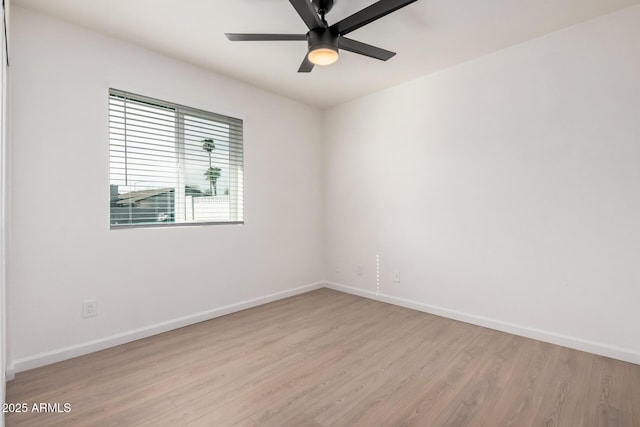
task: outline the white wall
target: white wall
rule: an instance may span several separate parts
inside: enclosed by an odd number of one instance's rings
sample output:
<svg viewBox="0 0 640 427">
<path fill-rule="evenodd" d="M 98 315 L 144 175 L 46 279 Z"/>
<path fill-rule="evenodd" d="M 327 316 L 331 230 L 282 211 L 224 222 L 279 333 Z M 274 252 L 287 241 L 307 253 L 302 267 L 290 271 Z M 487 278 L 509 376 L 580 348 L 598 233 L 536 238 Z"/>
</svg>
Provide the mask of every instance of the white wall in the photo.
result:
<svg viewBox="0 0 640 427">
<path fill-rule="evenodd" d="M 12 9 L 11 150 L 12 243 L 9 260 L 10 356 L 18 371 L 263 301 L 265 296 L 281 297 L 293 289 L 322 280 L 321 250 L 322 182 L 321 126 L 317 110 L 143 49 L 16 7 Z M 203 226 L 109 231 L 108 121 L 108 90 L 109 86 L 245 119 L 245 226 Z M 81 320 L 81 302 L 90 297 L 98 300 L 98 317 Z"/>
<path fill-rule="evenodd" d="M 640 190 L 640 6 L 635 6 L 331 109 L 324 118 L 327 131 L 325 176 L 328 276 L 335 287 L 373 297 L 376 290 L 375 257 L 381 255 L 380 298 L 469 321 L 640 363 Z M 392 284 L 392 271 L 401 271 L 401 284 Z M 365 264 L 365 275 L 356 276 L 356 264 Z"/>
</svg>

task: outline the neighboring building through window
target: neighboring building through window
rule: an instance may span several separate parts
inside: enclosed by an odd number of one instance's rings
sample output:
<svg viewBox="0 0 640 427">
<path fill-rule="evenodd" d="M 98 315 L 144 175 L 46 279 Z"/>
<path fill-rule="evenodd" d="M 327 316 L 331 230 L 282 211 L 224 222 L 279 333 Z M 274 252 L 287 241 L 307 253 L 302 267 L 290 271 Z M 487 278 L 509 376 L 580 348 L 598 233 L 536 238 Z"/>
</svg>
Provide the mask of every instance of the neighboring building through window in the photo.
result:
<svg viewBox="0 0 640 427">
<path fill-rule="evenodd" d="M 134 226 L 221 223 L 243 223 L 243 125 L 242 120 L 129 93 L 110 88 L 109 95 L 110 160 L 110 223 L 112 228 Z"/>
</svg>

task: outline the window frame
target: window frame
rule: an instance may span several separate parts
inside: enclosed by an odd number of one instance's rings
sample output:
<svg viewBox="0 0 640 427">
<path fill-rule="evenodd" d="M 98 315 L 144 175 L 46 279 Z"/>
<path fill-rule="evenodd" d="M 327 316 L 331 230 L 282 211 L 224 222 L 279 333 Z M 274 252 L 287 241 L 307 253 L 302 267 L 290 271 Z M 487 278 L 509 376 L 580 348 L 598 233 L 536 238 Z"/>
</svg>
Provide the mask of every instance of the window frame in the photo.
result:
<svg viewBox="0 0 640 427">
<path fill-rule="evenodd" d="M 176 221 L 175 218 L 178 214 L 178 198 L 182 197 L 186 201 L 186 189 L 182 189 L 182 195 L 177 194 L 180 186 L 178 181 L 173 189 L 173 222 L 112 223 L 112 197 L 110 193 L 109 224 L 111 230 L 142 228 L 168 228 L 190 226 L 225 225 L 244 225 L 244 119 L 229 116 L 154 98 L 110 87 L 108 91 L 109 188 L 112 184 L 112 148 L 117 144 L 112 144 L 112 110 L 111 103 L 113 98 L 120 98 L 124 102 L 131 101 L 173 111 L 175 116 L 175 135 L 174 144 L 176 151 L 176 162 L 174 168 L 177 175 L 184 174 L 184 169 L 180 173 L 180 164 L 186 153 L 185 144 L 186 136 L 185 117 L 190 117 L 214 121 L 230 126 L 229 135 L 234 134 L 233 138 L 229 137 L 228 149 L 229 159 L 229 186 L 234 185 L 233 198 L 229 193 L 229 210 L 235 212 L 235 218 L 240 218 L 232 220 Z M 126 135 L 123 143 L 126 159 L 127 153 Z M 186 203 L 183 211 L 186 217 Z M 235 160 L 231 161 L 232 155 Z"/>
</svg>

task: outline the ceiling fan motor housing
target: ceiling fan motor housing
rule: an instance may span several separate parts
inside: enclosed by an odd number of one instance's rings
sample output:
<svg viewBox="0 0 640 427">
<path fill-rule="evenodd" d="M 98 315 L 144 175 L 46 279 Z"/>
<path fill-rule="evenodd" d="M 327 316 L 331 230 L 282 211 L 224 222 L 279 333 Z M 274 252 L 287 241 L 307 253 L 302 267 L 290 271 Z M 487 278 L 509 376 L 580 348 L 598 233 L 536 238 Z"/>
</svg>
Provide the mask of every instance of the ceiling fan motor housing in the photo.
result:
<svg viewBox="0 0 640 427">
<path fill-rule="evenodd" d="M 333 34 L 328 28 L 320 28 L 309 31 L 307 35 L 308 46 L 310 51 L 312 50 L 324 48 L 333 50 L 337 52 L 338 50 L 338 36 Z"/>
</svg>

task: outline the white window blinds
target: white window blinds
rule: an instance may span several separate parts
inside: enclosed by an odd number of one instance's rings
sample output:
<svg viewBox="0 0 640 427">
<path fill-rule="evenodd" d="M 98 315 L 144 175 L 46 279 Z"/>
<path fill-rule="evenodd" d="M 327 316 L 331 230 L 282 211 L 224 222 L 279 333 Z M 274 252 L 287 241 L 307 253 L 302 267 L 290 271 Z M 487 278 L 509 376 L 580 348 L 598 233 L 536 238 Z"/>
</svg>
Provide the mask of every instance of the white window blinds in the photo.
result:
<svg viewBox="0 0 640 427">
<path fill-rule="evenodd" d="M 138 226 L 159 226 L 193 224 L 243 223 L 243 124 L 242 120 L 117 90 L 109 89 L 110 180 L 110 223 L 112 228 Z"/>
</svg>

